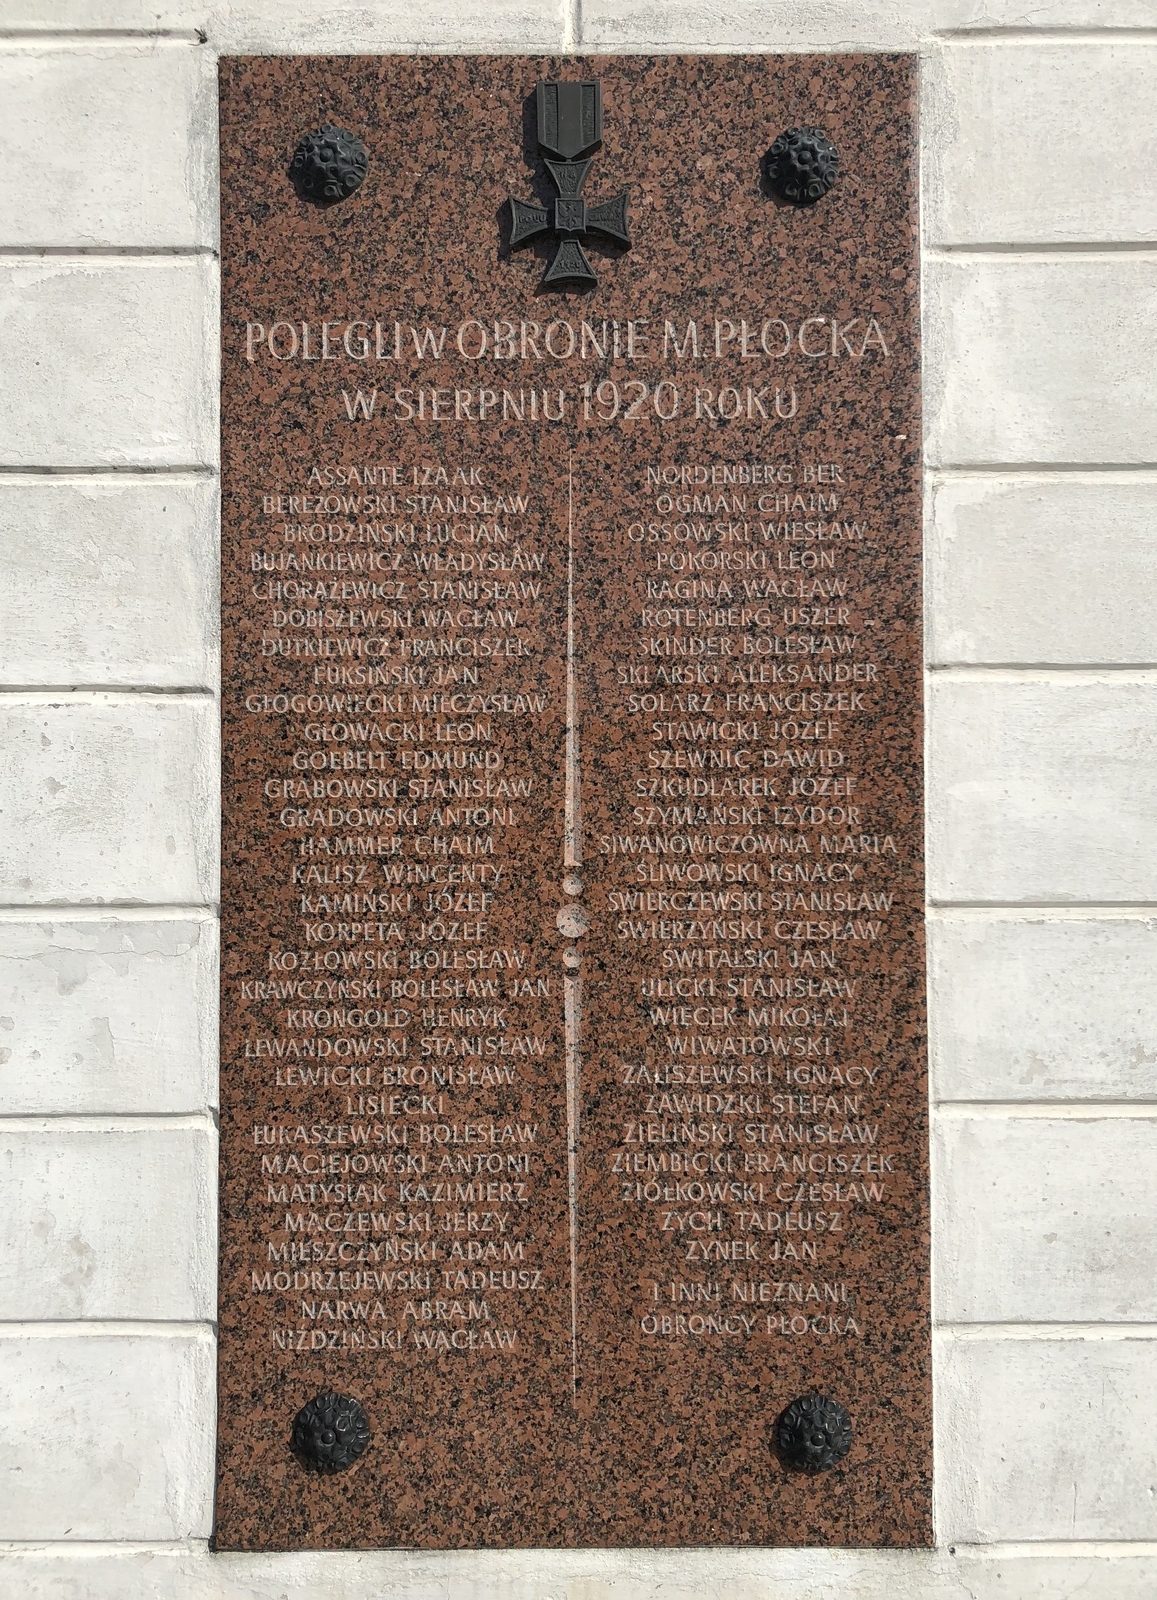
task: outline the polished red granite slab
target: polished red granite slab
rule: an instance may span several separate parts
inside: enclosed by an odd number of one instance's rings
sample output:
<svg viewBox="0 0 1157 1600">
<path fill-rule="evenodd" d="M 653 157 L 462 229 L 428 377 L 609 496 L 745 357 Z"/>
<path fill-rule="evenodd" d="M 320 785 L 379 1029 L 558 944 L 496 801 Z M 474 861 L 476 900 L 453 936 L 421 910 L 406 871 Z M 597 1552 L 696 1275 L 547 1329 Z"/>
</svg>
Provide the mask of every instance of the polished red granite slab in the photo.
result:
<svg viewBox="0 0 1157 1600">
<path fill-rule="evenodd" d="M 622 58 L 241 58 L 222 61 L 222 916 L 220 1290 L 217 1548 L 930 1543 L 931 1435 L 923 896 L 919 350 L 914 57 L 794 56 Z M 537 82 L 598 79 L 606 122 L 584 193 L 593 206 L 627 191 L 631 247 L 587 236 L 596 288 L 543 287 L 557 237 L 511 251 L 511 198 L 546 207 L 553 194 L 536 140 Z M 365 142 L 368 175 L 350 199 L 320 208 L 297 195 L 286 173 L 300 137 L 330 122 Z M 294 1417 L 320 1391 L 359 1401 L 371 1441 L 348 1471 L 313 1473 L 289 1447 Z M 825 1472 L 793 1471 L 773 1449 L 776 1418 L 812 1390 L 847 1408 L 852 1449 Z M 778 133 L 820 127 L 840 152 L 836 185 L 812 207 L 777 200 L 762 160 Z"/>
</svg>

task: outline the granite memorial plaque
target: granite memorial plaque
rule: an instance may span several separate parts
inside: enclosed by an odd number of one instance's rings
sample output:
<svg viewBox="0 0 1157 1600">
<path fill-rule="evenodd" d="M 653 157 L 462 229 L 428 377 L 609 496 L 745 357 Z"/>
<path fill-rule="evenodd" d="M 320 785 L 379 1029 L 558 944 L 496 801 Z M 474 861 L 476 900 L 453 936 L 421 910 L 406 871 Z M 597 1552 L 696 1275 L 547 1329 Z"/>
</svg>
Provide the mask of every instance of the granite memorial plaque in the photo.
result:
<svg viewBox="0 0 1157 1600">
<path fill-rule="evenodd" d="M 922 847 L 921 535 L 915 61 L 906 55 L 622 58 L 236 58 L 221 62 L 223 765 L 218 1548 L 772 1544 L 917 1545 L 930 1542 L 931 1439 Z"/>
</svg>

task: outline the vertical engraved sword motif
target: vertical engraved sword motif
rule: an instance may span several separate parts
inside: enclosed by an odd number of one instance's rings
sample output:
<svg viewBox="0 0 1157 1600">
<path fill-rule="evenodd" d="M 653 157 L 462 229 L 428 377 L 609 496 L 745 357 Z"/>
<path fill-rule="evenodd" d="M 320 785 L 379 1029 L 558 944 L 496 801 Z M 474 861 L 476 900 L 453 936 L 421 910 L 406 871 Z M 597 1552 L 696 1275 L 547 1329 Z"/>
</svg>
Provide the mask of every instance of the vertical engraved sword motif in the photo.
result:
<svg viewBox="0 0 1157 1600">
<path fill-rule="evenodd" d="M 582 866 L 581 809 L 581 781 L 579 755 L 578 695 L 575 656 L 574 532 L 573 457 L 568 457 L 567 658 L 566 737 L 566 779 L 564 835 L 564 867 L 575 871 Z"/>
<path fill-rule="evenodd" d="M 565 975 L 566 1069 L 567 1083 L 568 1157 L 568 1192 L 569 1214 L 572 1371 L 572 1396 L 577 1396 L 579 1377 L 578 1334 L 578 1278 L 577 1274 L 578 1222 L 577 1180 L 579 1106 L 579 1085 L 581 1006 L 581 979 L 578 974 Z"/>
<path fill-rule="evenodd" d="M 579 1091 L 582 994 L 581 977 L 576 961 L 575 969 L 564 974 L 566 1055 L 568 1192 L 570 1261 L 572 1373 L 572 1396 L 577 1395 L 579 1376 L 578 1343 L 578 1197 Z M 564 867 L 569 872 L 578 872 L 582 867 L 581 790 L 578 696 L 575 650 L 574 526 L 573 457 L 568 457 L 567 663 L 565 816 L 564 821 Z"/>
</svg>

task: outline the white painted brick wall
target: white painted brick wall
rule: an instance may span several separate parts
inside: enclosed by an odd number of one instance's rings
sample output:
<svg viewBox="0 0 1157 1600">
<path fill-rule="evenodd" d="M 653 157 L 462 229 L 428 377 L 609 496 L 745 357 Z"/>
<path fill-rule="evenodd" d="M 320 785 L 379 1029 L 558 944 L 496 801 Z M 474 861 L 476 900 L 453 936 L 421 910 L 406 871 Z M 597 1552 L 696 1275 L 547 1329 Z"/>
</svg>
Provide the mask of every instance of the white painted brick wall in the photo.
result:
<svg viewBox="0 0 1157 1600">
<path fill-rule="evenodd" d="M 151 248 L 214 244 L 217 232 L 215 157 L 213 126 L 216 91 L 212 57 L 205 51 L 138 44 L 115 47 L 13 49 L 0 56 L 0 147 L 17 153 L 25 146 L 25 159 L 8 159 L 0 170 L 0 214 L 6 218 L 5 243 L 10 246 L 141 246 Z"/>
<path fill-rule="evenodd" d="M 936 1128 L 933 1151 L 936 1179 L 934 1201 L 937 1254 L 935 1313 L 943 1323 L 1157 1323 L 1157 1213 L 1149 1201 L 1157 1165 L 1157 1119 L 1107 1117 L 1095 1119 L 1048 1116 L 941 1115 Z"/>
<path fill-rule="evenodd" d="M 660 50 L 814 50 L 913 49 L 928 45 L 935 36 L 965 30 L 1012 28 L 1145 27 L 1154 23 L 1149 0 L 1046 0 L 1027 9 L 1022 0 L 794 0 L 773 4 L 765 0 L 581 0 L 582 44 L 591 51 Z"/>
<path fill-rule="evenodd" d="M 935 915 L 928 928 L 928 964 L 932 1016 L 931 1057 L 934 1099 L 943 1102 L 1045 1102 L 1132 1101 L 1157 1103 L 1157 915 L 1020 913 L 945 910 Z"/>
<path fill-rule="evenodd" d="M 210 1529 L 214 1424 L 212 1342 L 206 1331 L 96 1331 L 45 1325 L 0 1331 L 0 1504 L 3 1508 L 5 1538 L 14 1541 L 165 1541 L 207 1536 Z"/>
<path fill-rule="evenodd" d="M 215 766 L 217 731 L 215 709 L 208 697 L 99 694 L 64 698 L 0 696 L 0 811 L 6 822 L 0 837 L 0 904 L 41 906 L 102 902 L 202 904 L 215 898 L 217 824 Z"/>
<path fill-rule="evenodd" d="M 0 686 L 214 688 L 217 679 L 216 612 L 217 491 L 212 478 L 161 474 L 146 476 L 0 477 L 0 548 L 4 549 L 5 583 L 0 589 Z"/>
<path fill-rule="evenodd" d="M 1157 241 L 1157 184 L 1144 178 L 1157 162 L 1157 122 L 1143 110 L 1157 102 L 1157 39 L 1116 43 L 1106 34 L 1105 42 L 1073 44 L 1060 39 L 1002 44 L 956 42 L 930 53 L 924 65 L 922 107 L 927 153 L 924 188 L 925 239 L 934 245 L 1142 242 Z M 1112 137 L 1112 161 L 1123 181 L 1106 181 L 1106 167 L 1088 158 L 1094 149 L 1108 155 L 1107 137 Z"/>
<path fill-rule="evenodd" d="M 1147 0 L 541 0 L 0 0 L 0 929 L 0 1193 L 9 1227 L 0 1261 L 0 1592 L 31 1600 L 372 1600 L 757 1600 L 1150 1600 L 1157 1591 L 1156 1211 L 1151 1192 L 1157 1114 L 1157 31 Z M 211 1556 L 213 1352 L 216 806 L 216 385 L 215 54 L 221 51 L 545 50 L 920 49 L 922 65 L 928 498 L 929 820 L 938 1541 L 935 1552 L 742 1551 Z"/>
<path fill-rule="evenodd" d="M 44 30 L 129 30 L 141 33 L 206 33 L 214 51 L 237 53 L 380 53 L 405 51 L 484 51 L 546 50 L 559 47 L 569 7 L 565 0 L 423 0 L 346 0 L 343 4 L 323 5 L 304 0 L 165 0 L 6 0 L 0 15 L 0 26 L 34 33 Z"/>
<path fill-rule="evenodd" d="M 208 5 L 193 0 L 105 0 L 5 0 L 0 15 L 0 28 L 18 37 L 46 33 L 60 33 L 68 43 L 74 36 L 96 32 L 143 36 L 183 31 L 191 37 L 196 29 L 207 21 Z"/>
<path fill-rule="evenodd" d="M 928 875 L 934 901 L 1023 902 L 1157 902 L 1157 851 L 1154 847 L 1154 802 L 1151 775 L 1157 772 L 1157 674 L 1111 674 L 1103 678 L 1061 673 L 1045 678 L 1024 674 L 937 674 L 930 693 Z"/>
<path fill-rule="evenodd" d="M 932 465 L 1113 463 L 1152 464 L 1157 453 L 1157 394 L 1151 378 L 1157 358 L 1157 256 L 1108 252 L 1103 255 L 950 255 L 929 260 L 925 274 L 926 454 Z"/>
<path fill-rule="evenodd" d="M 1157 584 L 1157 474 L 1068 473 L 995 478 L 985 475 L 938 478 L 929 485 L 926 532 L 927 655 L 934 664 L 1147 665 L 1157 661 L 1157 610 L 1137 601 Z"/>
<path fill-rule="evenodd" d="M 1000 1340 L 964 1336 L 945 1339 L 940 1343 L 937 1376 L 938 1481 L 939 1534 L 945 1541 L 1157 1541 L 1157 1458 L 1152 1447 L 1157 1420 L 1151 1337 L 1007 1337 Z M 1089 1578 L 1092 1595 L 1100 1580 Z"/>
<path fill-rule="evenodd" d="M 94 256 L 0 259 L 0 334 L 5 356 L 0 372 L 0 466 L 53 467 L 183 466 L 216 460 L 216 286 L 209 262 L 200 258 L 107 258 Z"/>
<path fill-rule="evenodd" d="M 129 1125 L 29 1120 L 0 1126 L 0 1211 L 4 1215 L 8 1244 L 0 1259 L 0 1321 L 73 1320 L 213 1321 L 216 1234 L 216 1139 L 207 1120 L 171 1127 L 148 1120 Z M 48 1282 L 38 1264 L 47 1261 L 52 1269 Z"/>
<path fill-rule="evenodd" d="M 24 914 L 0 921 L 0 1116 L 189 1113 L 203 1112 L 216 1104 L 216 925 L 210 916 L 165 918 L 146 913 L 136 918 L 122 911 L 114 918 L 32 921 Z"/>
<path fill-rule="evenodd" d="M 448 1595 L 476 1600 L 620 1600 L 623 1595 L 656 1600 L 874 1600 L 1077 1600 L 1152 1600 L 1152 1559 L 1122 1551 L 1111 1560 L 1078 1548 L 1064 1560 L 1062 1581 L 1072 1587 L 1058 1591 L 1059 1560 L 1025 1552 L 939 1552 L 689 1551 L 558 1552 L 528 1556 L 473 1552 L 431 1556 L 399 1552 L 388 1559 L 355 1553 L 206 1558 L 188 1550 L 138 1549 L 115 1554 L 90 1546 L 75 1552 L 57 1548 L 13 1551 L 7 1561 L 21 1600 L 287 1600 L 287 1595 L 317 1600 L 447 1600 Z"/>
</svg>

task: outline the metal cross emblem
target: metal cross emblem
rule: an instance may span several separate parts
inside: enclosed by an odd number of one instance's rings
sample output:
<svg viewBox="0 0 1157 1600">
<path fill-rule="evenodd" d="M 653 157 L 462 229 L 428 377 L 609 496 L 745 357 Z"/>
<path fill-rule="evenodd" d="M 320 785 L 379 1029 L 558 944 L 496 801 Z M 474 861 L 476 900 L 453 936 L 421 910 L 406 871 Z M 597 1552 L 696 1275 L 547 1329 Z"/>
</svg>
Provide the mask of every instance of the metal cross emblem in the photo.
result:
<svg viewBox="0 0 1157 1600">
<path fill-rule="evenodd" d="M 566 82 L 541 80 L 537 86 L 538 145 L 544 154 L 545 165 L 558 192 L 549 208 L 511 198 L 512 226 L 511 247 L 518 247 L 546 233 L 558 236 L 557 250 L 542 279 L 542 285 L 595 285 L 598 280 L 580 241 L 588 235 L 598 235 L 629 248 L 626 190 L 603 204 L 589 205 L 581 195 L 595 148 L 602 140 L 602 89 L 598 81 Z"/>
</svg>

